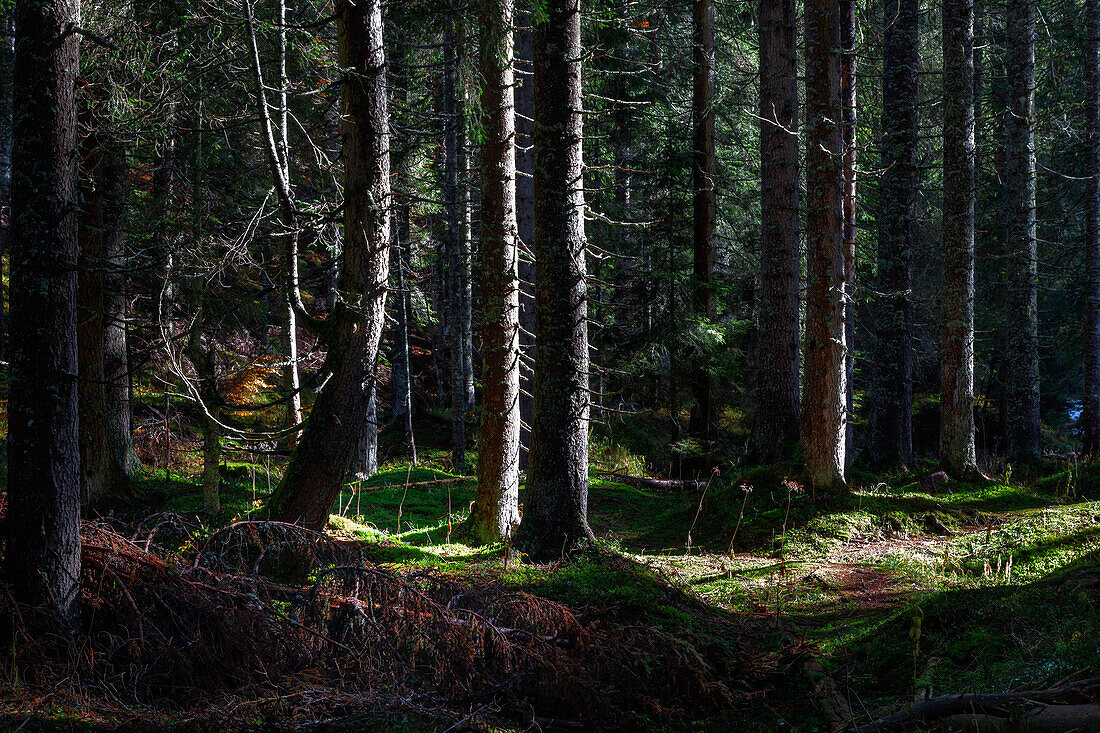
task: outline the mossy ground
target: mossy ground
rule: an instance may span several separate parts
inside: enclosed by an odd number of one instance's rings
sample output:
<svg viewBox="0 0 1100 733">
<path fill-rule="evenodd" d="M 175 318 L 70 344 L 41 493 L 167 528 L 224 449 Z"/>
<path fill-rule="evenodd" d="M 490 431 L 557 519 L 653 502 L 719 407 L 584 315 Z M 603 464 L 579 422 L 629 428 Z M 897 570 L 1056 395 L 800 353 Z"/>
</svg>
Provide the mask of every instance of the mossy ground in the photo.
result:
<svg viewBox="0 0 1100 733">
<path fill-rule="evenodd" d="M 503 546 L 476 548 L 454 541 L 474 497 L 474 481 L 452 474 L 445 451 L 427 445 L 416 468 L 403 459 L 390 460 L 371 480 L 346 487 L 333 507 L 332 533 L 360 543 L 365 558 L 401 569 L 426 569 L 472 583 L 491 583 L 557 600 L 576 608 L 597 608 L 625 624 L 643 624 L 733 653 L 746 640 L 728 638 L 706 618 L 750 618 L 756 632 L 751 642 L 767 650 L 800 638 L 815 645 L 817 657 L 857 714 L 895 704 L 923 687 L 935 694 L 1045 685 L 1100 662 L 1100 464 L 1057 460 L 1022 471 L 1006 469 L 986 485 L 949 481 L 935 496 L 919 488 L 931 465 L 889 475 L 854 474 L 853 495 L 839 505 L 806 493 L 793 463 L 739 470 L 714 478 L 704 491 L 654 491 L 623 485 L 594 470 L 590 493 L 590 520 L 599 544 L 569 561 L 548 566 L 530 565 Z M 815 731 L 823 719 L 797 669 L 790 679 L 736 713 L 743 730 L 773 730 L 781 718 L 795 730 Z M 167 471 L 148 469 L 136 486 L 139 508 L 197 516 L 203 506 L 196 466 L 185 463 Z M 223 467 L 223 516 L 207 521 L 212 528 L 253 512 L 279 478 L 279 462 L 230 462 Z M 595 469 L 641 472 L 648 462 L 606 436 L 598 441 Z M 439 445 L 448 437 L 433 413 Z"/>
</svg>

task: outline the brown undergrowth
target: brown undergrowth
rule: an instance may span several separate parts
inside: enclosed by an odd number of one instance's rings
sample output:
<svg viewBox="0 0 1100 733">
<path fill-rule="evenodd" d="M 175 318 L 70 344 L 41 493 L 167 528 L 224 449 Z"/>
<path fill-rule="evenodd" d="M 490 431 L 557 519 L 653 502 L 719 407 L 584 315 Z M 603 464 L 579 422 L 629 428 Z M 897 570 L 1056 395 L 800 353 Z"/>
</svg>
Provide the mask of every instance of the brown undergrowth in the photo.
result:
<svg viewBox="0 0 1100 733">
<path fill-rule="evenodd" d="M 309 700 L 278 708 L 280 726 L 359 715 L 373 707 L 409 706 L 451 720 L 478 717 L 516 724 L 556 717 L 595 729 L 611 724 L 672 726 L 713 716 L 727 717 L 809 650 L 797 646 L 767 653 L 729 645 L 711 649 L 682 634 L 638 624 L 624 624 L 596 608 L 583 609 L 479 579 L 464 579 L 423 570 L 400 572 L 362 561 L 357 545 L 275 522 L 241 521 L 203 537 L 179 517 L 159 516 L 130 527 L 84 522 L 82 633 L 64 633 L 43 610 L 19 607 L 0 586 L 0 617 L 12 618 L 11 642 L 0 649 L 1 677 L 13 691 L 65 690 L 130 711 L 153 708 L 176 719 L 211 721 L 202 711 L 219 705 L 218 723 L 229 729 L 257 718 L 249 699 Z M 731 617 L 707 621 L 725 624 L 724 638 L 738 639 L 737 618 Z"/>
</svg>

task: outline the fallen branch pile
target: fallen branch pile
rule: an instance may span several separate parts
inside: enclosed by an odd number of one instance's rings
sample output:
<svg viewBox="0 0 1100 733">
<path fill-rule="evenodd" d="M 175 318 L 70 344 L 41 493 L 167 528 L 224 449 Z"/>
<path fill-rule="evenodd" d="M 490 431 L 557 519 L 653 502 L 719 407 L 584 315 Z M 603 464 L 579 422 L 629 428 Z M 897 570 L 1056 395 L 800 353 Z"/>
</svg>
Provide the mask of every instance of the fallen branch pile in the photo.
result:
<svg viewBox="0 0 1100 733">
<path fill-rule="evenodd" d="M 711 653 L 690 639 L 653 628 L 615 624 L 591 609 L 580 612 L 558 602 L 484 583 L 476 586 L 424 570 L 403 574 L 362 561 L 357 546 L 287 524 L 249 521 L 234 524 L 204 537 L 177 517 L 158 517 L 128 535 L 104 524 L 83 524 L 83 635 L 60 633 L 41 610 L 16 606 L 0 586 L 0 614 L 16 619 L 16 644 L 0 650 L 0 668 L 18 672 L 20 681 L 47 687 L 65 679 L 93 697 L 142 703 L 169 700 L 184 708 L 229 692 L 246 698 L 260 689 L 281 699 L 309 688 L 308 705 L 299 701 L 285 716 L 348 714 L 350 694 L 361 711 L 386 697 L 427 706 L 482 710 L 512 721 L 553 717 L 591 727 L 689 719 L 728 710 L 785 665 L 784 656 L 745 653 L 733 659 Z M 154 552 L 168 534 L 183 543 L 184 551 Z M 731 679 L 744 689 L 731 689 Z"/>
</svg>

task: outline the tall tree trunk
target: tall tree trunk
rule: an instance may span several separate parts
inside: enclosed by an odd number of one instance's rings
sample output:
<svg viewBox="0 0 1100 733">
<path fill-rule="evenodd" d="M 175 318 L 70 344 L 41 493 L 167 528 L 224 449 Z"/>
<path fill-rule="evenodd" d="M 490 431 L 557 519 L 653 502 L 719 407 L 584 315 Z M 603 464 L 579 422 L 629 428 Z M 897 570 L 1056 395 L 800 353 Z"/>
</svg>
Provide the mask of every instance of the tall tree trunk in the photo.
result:
<svg viewBox="0 0 1100 733">
<path fill-rule="evenodd" d="M 521 425 L 519 466 L 521 471 L 526 470 L 530 444 L 530 427 L 533 409 L 532 386 L 533 366 L 536 355 L 536 327 L 534 286 L 536 267 L 533 252 L 535 236 L 534 189 L 534 96 L 533 29 L 530 13 L 517 11 L 515 15 L 515 47 L 514 66 L 516 79 L 515 98 L 516 213 L 519 244 L 519 287 L 520 391 L 519 400 Z"/>
<path fill-rule="evenodd" d="M 848 462 L 854 455 L 854 415 L 855 319 L 856 241 L 857 229 L 856 224 L 857 128 L 856 15 L 856 0 L 840 0 L 840 16 L 841 114 L 843 199 L 842 209 L 845 262 L 845 368 L 846 380 L 845 405 L 847 416 L 845 423 L 845 455 Z"/>
<path fill-rule="evenodd" d="M 715 267 L 716 251 L 715 228 L 716 206 L 715 189 L 716 167 L 713 100 L 715 69 L 714 28 L 714 0 L 693 0 L 693 85 L 692 108 L 693 143 L 692 186 L 693 194 L 693 266 L 694 280 L 693 305 L 697 317 L 709 321 L 715 319 Z M 696 437 L 708 439 L 713 425 L 712 380 L 706 363 L 709 350 L 705 348 L 695 355 L 691 371 L 691 387 L 695 401 L 690 417 L 689 430 Z"/>
<path fill-rule="evenodd" d="M 294 305 L 297 286 L 296 278 L 291 278 L 288 274 L 283 283 L 283 301 L 280 305 L 282 320 L 285 358 L 284 377 L 284 386 L 288 393 L 285 423 L 286 428 L 297 427 L 302 421 L 302 410 L 298 361 L 297 315 Z M 290 160 L 287 57 L 286 0 L 278 0 L 277 9 L 279 48 L 278 60 L 279 66 L 279 140 L 280 152 L 288 183 L 291 169 Z M 283 261 L 297 260 L 297 232 L 287 232 L 283 238 L 284 245 Z M 287 446 L 293 448 L 297 441 L 297 433 L 291 433 Z"/>
<path fill-rule="evenodd" d="M 16 7 L 16 53 L 14 73 L 13 125 L 10 335 L 11 374 L 10 378 L 5 577 L 15 601 L 52 608 L 67 622 L 76 622 L 79 611 L 80 579 L 80 491 L 78 423 L 76 310 L 78 235 L 76 176 L 76 116 L 75 81 L 79 66 L 78 41 L 71 28 L 79 24 L 79 0 L 18 0 Z"/>
<path fill-rule="evenodd" d="M 468 250 L 467 225 L 468 204 L 466 191 L 462 185 L 462 149 L 465 136 L 465 108 L 459 67 L 463 53 L 463 28 L 458 9 L 453 7 L 448 11 L 447 44 L 444 73 L 445 163 L 445 186 L 447 206 L 447 230 L 446 253 L 448 327 L 446 331 L 450 354 L 452 447 L 452 464 L 456 473 L 464 474 L 467 470 L 465 457 L 467 416 L 469 408 L 464 368 L 467 362 L 465 333 L 469 330 L 464 323 L 465 310 L 463 300 L 467 292 L 466 264 L 463 250 Z"/>
<path fill-rule="evenodd" d="M 14 8 L 8 7 L 0 17 L 0 85 L 0 207 L 10 207 L 11 197 L 11 181 L 12 131 L 13 127 L 12 110 L 15 29 L 14 20 Z M 5 288 L 0 277 L 0 361 L 6 361 L 8 357 L 7 351 L 8 331 L 7 314 L 4 306 Z M 10 215 L 7 222 L 0 223 L 0 263 L 4 253 L 9 252 Z"/>
<path fill-rule="evenodd" d="M 141 465 L 134 448 L 132 423 L 130 363 L 128 340 L 129 321 L 127 263 L 125 235 L 123 220 L 128 172 L 126 150 L 121 143 L 116 142 L 107 147 L 104 162 L 104 212 L 107 225 L 104 234 L 104 253 L 106 270 L 104 274 L 104 376 L 107 422 L 107 445 L 113 473 L 120 488 L 129 489 L 129 480 L 135 476 Z"/>
<path fill-rule="evenodd" d="M 807 101 L 807 205 L 808 257 L 807 328 L 805 350 L 806 382 L 803 397 L 803 433 L 807 478 L 815 490 L 833 493 L 845 492 L 846 403 L 845 260 L 842 219 L 843 187 L 841 164 L 841 73 L 838 50 L 840 46 L 840 0 L 805 0 Z"/>
<path fill-rule="evenodd" d="M 1082 417 L 1084 432 L 1083 453 L 1093 456 L 1100 455 L 1100 0 L 1086 0 L 1087 14 L 1088 117 L 1087 121 L 1089 156 L 1086 208 L 1086 321 L 1085 388 Z"/>
<path fill-rule="evenodd" d="M 571 551 L 577 542 L 593 536 L 587 522 L 588 474 L 589 366 L 585 272 L 586 243 L 584 230 L 582 60 L 580 0 L 547 0 L 545 16 L 536 24 L 534 44 L 535 84 L 535 127 L 536 295 L 538 352 L 535 370 L 532 433 L 524 517 L 516 536 L 516 545 L 536 561 L 551 560 Z"/>
<path fill-rule="evenodd" d="M 944 122 L 943 165 L 943 287 L 942 312 L 940 455 L 945 469 L 952 475 L 965 476 L 977 473 L 974 427 L 974 254 L 975 228 L 975 139 L 973 67 L 973 35 L 974 23 L 973 0 L 944 0 L 943 13 Z"/>
<path fill-rule="evenodd" d="M 882 135 L 880 147 L 882 177 L 879 190 L 879 230 L 873 352 L 870 362 L 871 382 L 868 396 L 869 410 L 869 453 L 872 463 L 881 466 L 907 465 L 912 461 L 913 313 L 911 294 L 913 283 L 913 253 L 916 231 L 916 209 L 919 174 L 917 163 L 919 90 L 917 80 L 919 61 L 919 0 L 889 0 L 884 4 Z"/>
<path fill-rule="evenodd" d="M 1006 4 L 1006 73 L 1009 92 L 1009 107 L 1005 116 L 1005 181 L 1007 202 L 1006 243 L 1007 296 L 1005 320 L 1007 340 L 1005 385 L 1007 429 L 1007 453 L 1011 460 L 1031 461 L 1040 458 L 1040 424 L 1037 279 L 1036 204 L 1036 169 L 1034 125 L 1035 47 L 1035 0 L 1014 0 Z"/>
<path fill-rule="evenodd" d="M 393 419 L 401 424 L 405 442 L 411 462 L 415 465 L 417 461 L 415 437 L 413 427 L 413 401 L 411 355 L 409 338 L 412 309 L 409 276 L 411 265 L 410 208 L 411 184 L 408 169 L 408 159 L 412 144 L 407 140 L 397 153 L 394 197 L 394 219 L 392 231 L 397 262 L 391 273 L 394 284 L 393 310 L 394 314 L 392 367 L 391 378 Z M 397 43 L 396 56 L 390 63 L 392 83 L 395 98 L 401 107 L 408 101 L 408 71 L 405 58 L 407 52 L 403 43 Z"/>
<path fill-rule="evenodd" d="M 795 0 L 760 0 L 759 12 L 761 95 L 760 103 L 761 191 L 762 225 L 760 259 L 760 290 L 756 310 L 758 341 L 755 388 L 754 452 L 760 460 L 769 461 L 781 456 L 785 447 L 796 441 L 799 435 L 799 294 L 800 290 L 799 215 L 799 165 L 797 63 L 797 33 Z"/>
<path fill-rule="evenodd" d="M 477 496 L 471 514 L 471 525 L 477 540 L 488 543 L 510 538 L 520 520 L 518 503 L 520 431 L 519 294 L 516 207 L 515 124 L 513 56 L 513 0 L 482 0 L 480 61 L 482 81 L 482 207 L 481 230 L 482 270 L 482 358 L 483 404 L 479 443 Z"/>
<path fill-rule="evenodd" d="M 273 517 L 319 530 L 323 529 L 349 469 L 367 421 L 366 408 L 377 380 L 378 348 L 384 321 L 389 262 L 389 218 L 390 206 L 388 112 L 381 0 L 342 1 L 337 4 L 339 64 L 347 72 L 342 84 L 343 154 L 345 163 L 344 252 L 336 306 L 326 323 L 326 370 L 330 375 L 311 411 L 309 420 L 282 480 L 268 503 Z"/>
<path fill-rule="evenodd" d="M 81 471 L 81 499 L 86 510 L 94 510 L 129 494 L 129 480 L 136 467 L 130 427 L 128 361 L 125 330 L 124 253 L 123 208 L 124 204 L 125 160 L 120 146 L 98 128 L 107 122 L 99 118 L 106 107 L 93 99 L 88 102 L 86 125 L 93 131 L 83 142 L 84 173 L 81 184 L 81 223 L 79 234 L 77 317 L 80 417 Z"/>
</svg>

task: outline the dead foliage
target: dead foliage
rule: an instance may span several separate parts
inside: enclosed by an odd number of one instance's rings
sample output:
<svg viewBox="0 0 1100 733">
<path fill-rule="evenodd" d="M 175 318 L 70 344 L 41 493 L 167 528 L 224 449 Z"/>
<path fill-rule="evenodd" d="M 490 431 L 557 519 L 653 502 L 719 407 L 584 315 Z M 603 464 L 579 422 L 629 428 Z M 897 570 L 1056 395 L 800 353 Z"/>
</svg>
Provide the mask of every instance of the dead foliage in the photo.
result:
<svg viewBox="0 0 1100 733">
<path fill-rule="evenodd" d="M 0 666 L 23 681 L 46 688 L 63 680 L 93 698 L 144 704 L 168 700 L 181 709 L 194 709 L 233 694 L 244 716 L 256 715 L 241 699 L 303 695 L 311 702 L 279 711 L 284 718 L 353 715 L 388 700 L 468 717 L 474 714 L 521 723 L 552 717 L 594 728 L 727 716 L 808 651 L 805 647 L 761 655 L 727 644 L 712 648 L 689 635 L 622 623 L 598 609 L 581 609 L 488 582 L 471 581 L 427 571 L 399 572 L 362 561 L 357 546 L 286 524 L 245 520 L 205 535 L 178 516 L 158 515 L 127 529 L 100 523 L 83 524 L 83 628 L 79 634 L 59 632 L 42 610 L 19 607 L 0 585 L 0 616 L 14 619 L 13 643 L 0 650 Z M 735 620 L 711 618 L 706 623 L 725 624 L 727 638 L 739 638 Z M 221 709 L 219 719 L 232 721 L 232 710 Z"/>
</svg>

